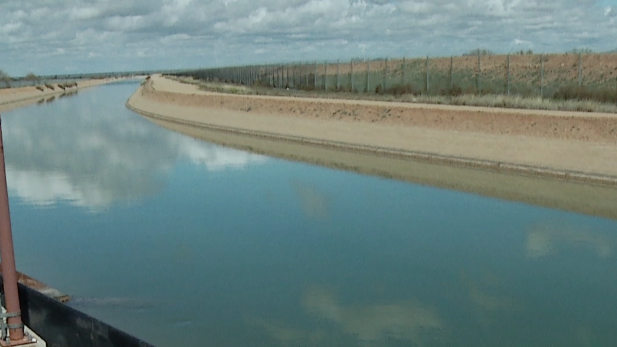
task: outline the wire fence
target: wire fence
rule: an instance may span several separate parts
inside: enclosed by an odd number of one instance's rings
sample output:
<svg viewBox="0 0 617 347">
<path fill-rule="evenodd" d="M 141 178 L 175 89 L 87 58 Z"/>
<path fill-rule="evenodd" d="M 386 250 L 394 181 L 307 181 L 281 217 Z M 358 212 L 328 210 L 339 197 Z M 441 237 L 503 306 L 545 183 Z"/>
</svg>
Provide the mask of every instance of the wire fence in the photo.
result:
<svg viewBox="0 0 617 347">
<path fill-rule="evenodd" d="M 608 102 L 617 102 L 617 54 L 559 54 L 487 55 L 478 54 L 452 57 L 438 57 L 361 60 L 355 59 L 348 61 L 296 63 L 242 66 L 188 71 L 178 74 L 203 80 L 278 88 L 337 92 L 391 94 L 455 95 L 468 94 L 490 94 L 556 98 L 588 98 Z"/>
</svg>

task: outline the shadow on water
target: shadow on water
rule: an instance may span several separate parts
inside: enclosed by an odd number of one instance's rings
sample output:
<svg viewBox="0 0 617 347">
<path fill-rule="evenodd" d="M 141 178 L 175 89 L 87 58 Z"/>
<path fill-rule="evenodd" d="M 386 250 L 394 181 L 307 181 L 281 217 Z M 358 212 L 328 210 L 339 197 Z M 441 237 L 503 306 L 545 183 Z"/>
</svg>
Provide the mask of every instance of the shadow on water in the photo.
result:
<svg viewBox="0 0 617 347">
<path fill-rule="evenodd" d="M 69 90 L 71 91 L 66 91 L 62 93 L 57 95 L 53 95 L 49 97 L 39 99 L 36 103 L 39 105 L 42 105 L 46 103 L 50 103 L 56 101 L 54 100 L 71 97 L 78 95 L 78 90 Z"/>
</svg>

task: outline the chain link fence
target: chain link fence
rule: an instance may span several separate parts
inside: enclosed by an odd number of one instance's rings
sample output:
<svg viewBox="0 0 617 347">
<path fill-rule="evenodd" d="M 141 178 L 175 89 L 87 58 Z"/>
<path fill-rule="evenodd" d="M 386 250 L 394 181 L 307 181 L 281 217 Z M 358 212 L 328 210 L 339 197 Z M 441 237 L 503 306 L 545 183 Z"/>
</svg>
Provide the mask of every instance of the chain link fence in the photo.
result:
<svg viewBox="0 0 617 347">
<path fill-rule="evenodd" d="M 569 99 L 593 99 L 604 102 L 617 102 L 617 54 L 548 54 L 478 55 L 430 58 L 406 58 L 313 62 L 243 66 L 186 71 L 178 75 L 209 81 L 233 83 L 274 88 L 295 89 L 331 92 L 434 95 L 486 94 Z"/>
</svg>

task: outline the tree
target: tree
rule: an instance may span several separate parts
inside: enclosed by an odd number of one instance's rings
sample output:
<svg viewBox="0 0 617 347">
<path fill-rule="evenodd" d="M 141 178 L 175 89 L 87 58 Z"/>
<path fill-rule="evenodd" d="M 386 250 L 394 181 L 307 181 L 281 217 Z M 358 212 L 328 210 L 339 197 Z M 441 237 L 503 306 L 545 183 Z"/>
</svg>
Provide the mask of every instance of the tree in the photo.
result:
<svg viewBox="0 0 617 347">
<path fill-rule="evenodd" d="M 25 78 L 26 80 L 35 81 L 39 80 L 39 77 L 33 73 L 31 72 L 29 73 L 25 76 Z"/>
<path fill-rule="evenodd" d="M 10 83 L 12 80 L 10 76 L 6 73 L 4 71 L 0 70 L 0 81 L 4 82 L 7 86 L 8 87 L 10 87 Z"/>
<path fill-rule="evenodd" d="M 593 50 L 589 48 L 584 47 L 582 48 L 574 48 L 567 53 L 574 54 L 589 54 L 593 53 Z"/>
<path fill-rule="evenodd" d="M 490 51 L 491 50 L 477 48 L 465 53 L 463 53 L 463 56 L 476 56 L 479 54 L 485 56 L 490 55 L 494 55 L 494 52 Z"/>
</svg>

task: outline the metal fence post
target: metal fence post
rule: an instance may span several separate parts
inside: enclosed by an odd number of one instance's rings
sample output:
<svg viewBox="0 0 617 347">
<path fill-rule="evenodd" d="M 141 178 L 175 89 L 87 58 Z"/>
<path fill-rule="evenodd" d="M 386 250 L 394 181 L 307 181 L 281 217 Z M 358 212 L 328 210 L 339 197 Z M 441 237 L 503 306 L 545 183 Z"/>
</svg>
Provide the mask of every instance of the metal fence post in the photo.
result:
<svg viewBox="0 0 617 347">
<path fill-rule="evenodd" d="M 429 58 L 427 55 L 426 60 L 425 68 L 426 70 L 426 92 L 428 95 L 430 91 L 429 78 Z"/>
<path fill-rule="evenodd" d="M 318 65 L 316 60 L 314 63 L 314 82 L 313 80 L 314 86 L 314 90 L 317 90 L 317 83 L 318 69 Z"/>
<path fill-rule="evenodd" d="M 327 67 L 328 63 L 326 59 L 325 64 L 324 81 L 324 90 L 327 91 Z"/>
<path fill-rule="evenodd" d="M 453 90 L 453 56 L 451 56 L 450 69 L 450 90 Z"/>
<path fill-rule="evenodd" d="M 578 70 L 578 84 L 579 88 L 582 87 L 582 53 L 579 53 Z"/>
<path fill-rule="evenodd" d="M 383 79 L 383 91 L 384 93 L 387 89 L 387 83 L 388 65 L 388 59 L 386 56 L 385 61 Z"/>
<path fill-rule="evenodd" d="M 541 61 L 541 65 L 540 67 L 541 71 L 540 78 L 541 76 L 540 87 L 540 95 L 542 99 L 543 97 L 543 93 L 544 75 L 544 58 L 542 53 L 540 56 Z"/>
<path fill-rule="evenodd" d="M 478 64 L 477 83 L 477 91 L 479 95 L 481 91 L 480 77 L 481 79 L 481 51 L 482 50 L 478 49 Z"/>
<path fill-rule="evenodd" d="M 403 56 L 402 67 L 401 74 L 402 72 L 401 79 L 401 86 L 404 86 L 405 84 L 405 76 L 406 60 Z"/>
<path fill-rule="evenodd" d="M 270 66 L 270 79 L 269 77 L 270 83 L 270 87 L 273 88 L 275 87 L 275 70 L 274 66 Z"/>
<path fill-rule="evenodd" d="M 511 84 L 510 77 L 510 54 L 508 54 L 507 57 L 507 94 L 509 97 L 510 93 L 510 82 Z"/>
<path fill-rule="evenodd" d="M 290 69 L 290 63 L 287 63 L 286 66 L 286 84 L 285 88 L 289 88 L 290 86 L 290 75 L 289 77 Z"/>
<path fill-rule="evenodd" d="M 366 92 L 369 93 L 370 87 L 370 74 L 369 76 L 370 70 L 370 62 L 371 61 L 367 60 L 367 65 L 366 82 Z"/>
<path fill-rule="evenodd" d="M 354 90 L 354 64 L 353 59 L 351 59 L 350 64 L 350 83 L 351 91 L 353 94 Z"/>
<path fill-rule="evenodd" d="M 337 60 L 337 67 L 336 84 L 336 90 L 339 91 L 340 89 L 340 62 L 341 61 Z"/>
</svg>

